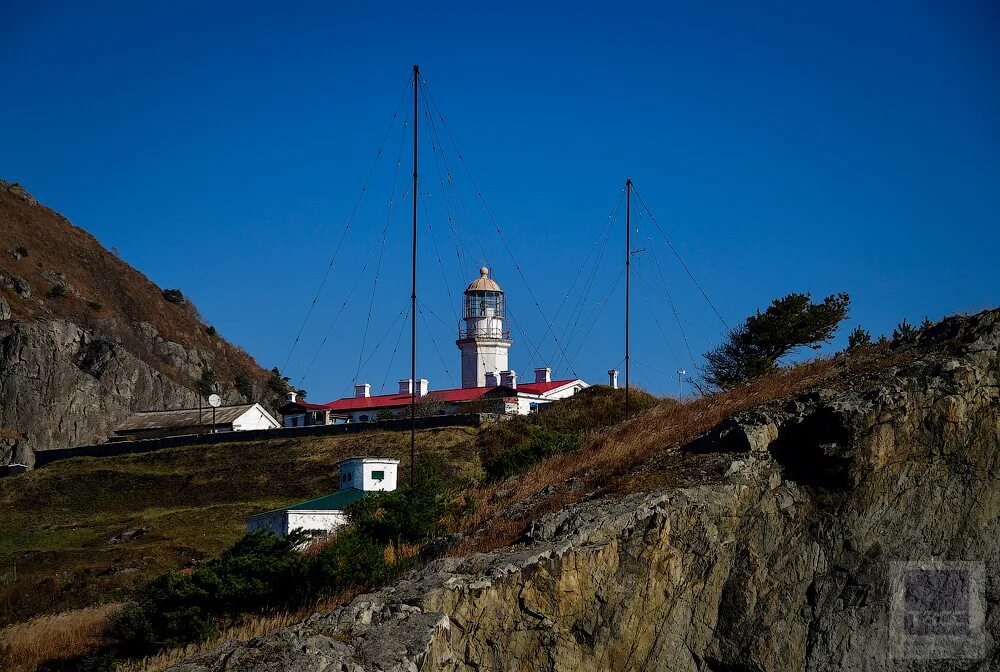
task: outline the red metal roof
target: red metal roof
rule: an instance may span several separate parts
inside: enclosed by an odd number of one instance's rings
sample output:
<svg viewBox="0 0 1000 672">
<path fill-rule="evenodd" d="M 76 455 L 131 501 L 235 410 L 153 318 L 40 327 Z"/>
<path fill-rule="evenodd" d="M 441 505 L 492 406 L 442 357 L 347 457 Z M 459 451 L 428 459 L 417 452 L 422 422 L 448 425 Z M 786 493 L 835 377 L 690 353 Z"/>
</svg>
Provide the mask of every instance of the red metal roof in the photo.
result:
<svg viewBox="0 0 1000 672">
<path fill-rule="evenodd" d="M 331 410 L 329 404 L 314 404 L 302 401 L 289 402 L 277 409 L 280 414 L 285 416 L 300 413 L 307 411 L 320 411 Z"/>
<path fill-rule="evenodd" d="M 579 379 L 567 379 L 540 383 L 518 383 L 517 390 L 533 394 L 542 394 L 574 382 Z"/>
<path fill-rule="evenodd" d="M 365 397 L 348 397 L 339 399 L 319 407 L 341 412 L 361 410 L 375 408 L 390 408 L 406 406 L 410 404 L 410 394 L 390 394 Z M 479 387 L 477 388 L 461 388 L 431 391 L 426 396 L 418 398 L 418 403 L 440 402 L 449 403 L 459 403 L 477 400 L 498 387 Z M 530 383 L 518 384 L 516 392 L 524 392 L 529 394 L 538 395 L 574 382 L 576 378 L 545 383 Z"/>
</svg>

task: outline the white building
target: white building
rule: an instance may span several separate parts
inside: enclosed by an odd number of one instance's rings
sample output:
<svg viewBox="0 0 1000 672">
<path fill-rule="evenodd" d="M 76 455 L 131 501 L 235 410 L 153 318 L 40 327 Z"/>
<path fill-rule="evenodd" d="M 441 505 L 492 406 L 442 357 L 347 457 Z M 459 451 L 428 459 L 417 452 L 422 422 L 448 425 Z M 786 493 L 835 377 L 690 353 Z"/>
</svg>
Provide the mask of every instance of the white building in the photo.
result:
<svg viewBox="0 0 1000 672">
<path fill-rule="evenodd" d="M 579 378 L 553 380 L 549 367 L 535 368 L 534 382 L 519 382 L 517 373 L 509 367 L 508 355 L 512 342 L 506 322 L 506 302 L 504 292 L 485 267 L 480 269 L 480 277 L 473 281 L 464 292 L 463 315 L 459 323 L 457 345 L 461 353 L 462 388 L 431 390 L 427 379 L 401 379 L 396 394 L 371 395 L 371 385 L 364 383 L 354 385 L 354 395 L 325 404 L 310 404 L 292 401 L 281 409 L 285 426 L 304 424 L 329 424 L 340 421 L 365 422 L 408 416 L 411 401 L 415 398 L 420 416 L 481 412 L 527 415 L 546 403 L 571 396 L 589 385 Z"/>
<path fill-rule="evenodd" d="M 280 423 L 258 403 L 222 406 L 214 409 L 207 405 L 201 408 L 195 408 L 139 412 L 133 415 L 120 424 L 114 431 L 116 440 L 155 438 L 191 434 L 272 429 L 280 427 Z"/>
<path fill-rule="evenodd" d="M 390 491 L 396 490 L 399 460 L 388 458 L 371 458 L 359 457 L 342 461 L 339 465 L 339 476 L 340 490 L 332 494 L 252 516 L 248 519 L 247 528 L 249 532 L 268 529 L 280 536 L 286 536 L 296 530 L 314 530 L 330 532 L 347 523 L 348 519 L 345 509 L 350 504 L 360 500 L 369 492 Z"/>
</svg>

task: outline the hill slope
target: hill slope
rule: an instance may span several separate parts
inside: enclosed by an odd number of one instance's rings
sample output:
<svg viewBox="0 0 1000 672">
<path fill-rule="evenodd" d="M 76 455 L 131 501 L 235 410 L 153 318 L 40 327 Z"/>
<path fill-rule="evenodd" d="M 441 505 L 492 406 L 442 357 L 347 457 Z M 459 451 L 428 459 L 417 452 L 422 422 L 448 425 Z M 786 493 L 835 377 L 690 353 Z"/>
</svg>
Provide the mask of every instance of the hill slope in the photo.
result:
<svg viewBox="0 0 1000 672">
<path fill-rule="evenodd" d="M 0 183 L 0 464 L 11 457 L 30 462 L 32 451 L 102 440 L 114 426 L 133 411 L 195 405 L 194 384 L 208 372 L 214 373 L 221 394 L 230 402 L 250 400 L 272 405 L 281 385 L 269 386 L 270 376 L 249 355 L 218 336 L 200 319 L 195 308 L 179 296 L 171 303 L 153 282 L 100 245 L 94 237 L 38 202 L 17 184 Z"/>
<path fill-rule="evenodd" d="M 983 590 L 983 612 L 953 591 L 933 602 L 909 597 L 908 608 L 930 627 L 955 614 L 933 611 L 934 606 L 969 616 L 970 632 L 982 628 L 983 638 L 966 649 L 929 651 L 951 659 L 933 663 L 936 670 L 993 670 L 1000 665 L 1000 617 L 996 584 L 1000 563 L 1000 310 L 968 318 L 952 318 L 895 345 L 895 350 L 852 372 L 849 355 L 824 367 L 842 373 L 789 389 L 787 396 L 747 407 L 690 442 L 684 414 L 710 417 L 713 407 L 735 404 L 732 394 L 699 400 L 686 408 L 660 406 L 612 430 L 580 455 L 558 457 L 494 491 L 493 498 L 534 490 L 529 508 L 505 501 L 482 526 L 495 529 L 501 519 L 531 518 L 527 532 L 508 548 L 439 559 L 398 583 L 293 626 L 243 643 L 232 641 L 173 668 L 176 672 L 355 669 L 360 670 L 637 670 L 717 672 L 930 669 L 901 659 L 907 631 L 896 608 L 905 595 L 895 582 L 903 563 L 917 563 L 913 581 L 927 581 L 936 561 L 972 562 L 987 580 L 966 574 L 967 585 Z M 577 502 L 540 518 L 546 499 Z M 577 475 L 560 482 L 552 473 Z M 601 452 L 619 458 L 601 462 Z M 668 471 L 672 483 L 655 477 Z"/>
<path fill-rule="evenodd" d="M 337 462 L 360 453 L 406 458 L 410 433 L 374 431 L 341 436 L 293 439 L 179 448 L 114 458 L 80 458 L 62 461 L 16 477 L 0 479 L 0 509 L 8 513 L 0 518 L 0 627 L 39 615 L 124 599 L 132 587 L 162 572 L 192 565 L 223 550 L 244 534 L 248 515 L 334 492 L 339 486 Z M 475 446 L 476 428 L 443 428 L 418 431 L 422 458 L 432 459 L 452 481 L 469 482 L 483 475 Z M 142 530 L 133 538 L 123 532 Z"/>
</svg>

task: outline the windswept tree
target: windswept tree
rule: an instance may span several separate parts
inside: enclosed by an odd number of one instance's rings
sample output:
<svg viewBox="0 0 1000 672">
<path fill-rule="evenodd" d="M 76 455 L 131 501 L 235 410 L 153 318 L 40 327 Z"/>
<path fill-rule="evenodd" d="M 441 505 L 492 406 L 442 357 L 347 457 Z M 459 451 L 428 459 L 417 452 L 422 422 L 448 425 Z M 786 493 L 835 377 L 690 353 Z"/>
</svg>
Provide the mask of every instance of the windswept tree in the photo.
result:
<svg viewBox="0 0 1000 672">
<path fill-rule="evenodd" d="M 818 303 L 812 302 L 810 294 L 794 293 L 773 301 L 763 313 L 759 310 L 730 332 L 723 343 L 706 354 L 705 381 L 710 385 L 719 389 L 729 389 L 743 384 L 775 369 L 782 358 L 803 347 L 815 349 L 831 340 L 840 322 L 846 318 L 849 310 L 850 298 L 846 293 L 831 295 Z"/>
</svg>

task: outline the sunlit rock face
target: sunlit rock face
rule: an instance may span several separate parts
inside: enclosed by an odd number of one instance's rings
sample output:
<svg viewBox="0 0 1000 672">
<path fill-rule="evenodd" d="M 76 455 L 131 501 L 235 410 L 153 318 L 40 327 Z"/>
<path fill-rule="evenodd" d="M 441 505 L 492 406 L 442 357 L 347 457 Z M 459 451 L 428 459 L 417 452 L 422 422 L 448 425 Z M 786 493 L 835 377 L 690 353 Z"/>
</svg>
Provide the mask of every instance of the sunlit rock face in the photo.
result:
<svg viewBox="0 0 1000 672">
<path fill-rule="evenodd" d="M 914 362 L 852 382 L 843 390 L 819 390 L 735 416 L 684 449 L 733 461 L 720 483 L 585 502 L 539 520 L 523 545 L 486 554 L 438 560 L 389 588 L 357 598 L 342 608 L 247 643 L 231 643 L 172 668 L 184 672 L 228 670 L 315 672 L 334 670 L 639 670 L 722 672 L 933 669 L 938 670 L 999 670 L 997 597 L 1000 565 L 1000 375 L 1000 311 L 949 320 L 920 336 L 932 349 Z M 930 661 L 900 659 L 898 624 L 893 621 L 893 580 L 901 563 L 935 561 L 982 562 L 985 607 L 983 648 L 978 659 Z"/>
</svg>

